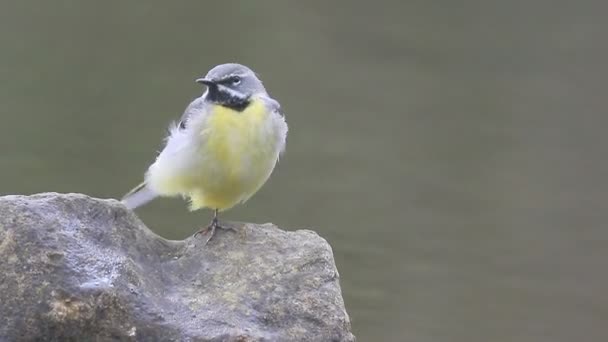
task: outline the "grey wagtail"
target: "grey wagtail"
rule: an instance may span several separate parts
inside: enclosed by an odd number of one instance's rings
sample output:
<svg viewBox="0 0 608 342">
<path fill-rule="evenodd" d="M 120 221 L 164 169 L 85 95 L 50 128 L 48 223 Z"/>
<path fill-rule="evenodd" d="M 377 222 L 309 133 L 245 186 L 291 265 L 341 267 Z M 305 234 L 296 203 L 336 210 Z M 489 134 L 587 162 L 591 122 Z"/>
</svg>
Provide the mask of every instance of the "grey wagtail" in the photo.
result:
<svg viewBox="0 0 608 342">
<path fill-rule="evenodd" d="M 186 108 L 178 124 L 171 125 L 164 149 L 160 152 L 155 161 L 147 170 L 144 182 L 125 195 L 122 201 L 128 208 L 133 209 L 145 204 L 159 196 L 182 196 L 190 201 L 190 210 L 209 208 L 214 210 L 213 220 L 208 226 L 196 233 L 208 234 L 205 244 L 212 238 L 217 228 L 222 228 L 218 219 L 218 211 L 223 211 L 247 200 L 267 181 L 285 147 L 288 128 L 279 103 L 270 97 L 262 83 L 251 69 L 239 64 L 229 63 L 213 67 L 205 77 L 195 80 L 206 86 L 206 91 Z"/>
</svg>

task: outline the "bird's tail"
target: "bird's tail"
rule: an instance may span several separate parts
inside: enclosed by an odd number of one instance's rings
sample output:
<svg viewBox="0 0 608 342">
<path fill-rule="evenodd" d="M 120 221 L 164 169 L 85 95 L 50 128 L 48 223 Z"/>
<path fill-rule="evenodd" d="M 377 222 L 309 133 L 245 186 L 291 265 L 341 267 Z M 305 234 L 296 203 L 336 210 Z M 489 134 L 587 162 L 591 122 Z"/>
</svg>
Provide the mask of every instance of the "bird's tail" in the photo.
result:
<svg viewBox="0 0 608 342">
<path fill-rule="evenodd" d="M 143 205 L 155 199 L 158 195 L 151 189 L 147 186 L 146 182 L 142 182 L 142 183 L 124 195 L 121 201 L 126 207 L 130 209 L 134 209 Z"/>
</svg>

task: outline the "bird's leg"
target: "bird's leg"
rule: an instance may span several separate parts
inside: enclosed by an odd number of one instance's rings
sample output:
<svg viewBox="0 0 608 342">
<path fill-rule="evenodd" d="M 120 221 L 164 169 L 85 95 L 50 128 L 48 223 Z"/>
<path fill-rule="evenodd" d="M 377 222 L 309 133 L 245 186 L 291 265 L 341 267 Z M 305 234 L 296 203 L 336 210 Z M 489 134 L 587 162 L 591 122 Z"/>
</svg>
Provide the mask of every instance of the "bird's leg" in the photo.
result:
<svg viewBox="0 0 608 342">
<path fill-rule="evenodd" d="M 200 230 L 194 234 L 195 237 L 200 234 L 204 235 L 208 235 L 205 244 L 207 244 L 211 239 L 214 236 L 216 229 L 224 229 L 235 230 L 236 232 L 236 229 L 232 227 L 224 227 L 219 224 L 218 211 L 220 210 L 216 209 L 214 211 L 214 216 L 211 223 L 206 227 Z"/>
<path fill-rule="evenodd" d="M 214 235 L 215 233 L 216 228 L 218 228 L 219 224 L 218 213 L 218 209 L 215 209 L 213 218 L 211 222 L 207 227 L 203 228 L 194 234 L 194 238 L 195 237 L 200 234 L 204 235 L 208 235 L 205 241 L 205 245 L 209 242 Z"/>
</svg>

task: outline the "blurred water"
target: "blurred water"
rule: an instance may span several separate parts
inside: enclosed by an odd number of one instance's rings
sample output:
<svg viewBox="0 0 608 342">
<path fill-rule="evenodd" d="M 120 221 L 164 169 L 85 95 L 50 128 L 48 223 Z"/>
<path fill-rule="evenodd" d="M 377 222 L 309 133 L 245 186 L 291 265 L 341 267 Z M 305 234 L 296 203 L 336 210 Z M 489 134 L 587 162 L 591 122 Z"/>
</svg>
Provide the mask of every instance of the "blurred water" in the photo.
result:
<svg viewBox="0 0 608 342">
<path fill-rule="evenodd" d="M 287 152 L 267 185 L 245 205 L 225 213 L 226 220 L 273 222 L 288 229 L 313 228 L 332 244 L 341 275 L 341 283 L 355 333 L 361 341 L 608 341 L 607 208 L 606 112 L 607 6 L 600 2 L 509 1 L 463 2 L 437 1 L 382 2 L 342 1 L 207 3 L 193 1 L 170 3 L 156 0 L 144 2 L 0 1 L 0 193 L 81 192 L 100 197 L 118 197 L 137 183 L 158 149 L 167 124 L 180 115 L 186 104 L 203 90 L 192 81 L 216 64 L 235 60 L 253 67 L 285 109 L 290 129 Z M 182 200 L 160 200 L 138 212 L 154 231 L 168 238 L 184 238 L 209 221 L 210 212 L 188 213 Z"/>
</svg>

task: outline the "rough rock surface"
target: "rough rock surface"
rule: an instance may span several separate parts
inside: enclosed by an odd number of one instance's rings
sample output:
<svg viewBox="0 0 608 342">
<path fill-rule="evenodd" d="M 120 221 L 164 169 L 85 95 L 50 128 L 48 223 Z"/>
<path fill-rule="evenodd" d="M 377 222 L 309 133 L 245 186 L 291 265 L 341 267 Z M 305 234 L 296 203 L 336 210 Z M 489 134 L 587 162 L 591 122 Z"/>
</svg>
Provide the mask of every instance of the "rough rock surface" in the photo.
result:
<svg viewBox="0 0 608 342">
<path fill-rule="evenodd" d="M 115 200 L 100 200 L 77 194 L 59 194 L 50 193 L 30 196 L 0 196 L 0 341 L 336 341 L 354 341 L 348 316 L 345 310 L 331 249 L 327 242 L 312 231 L 285 232 L 272 225 L 241 224 L 237 227 L 241 233 L 220 230 L 207 246 L 202 245 L 203 238 L 189 238 L 183 241 L 168 241 L 154 234 L 131 212 Z"/>
</svg>

